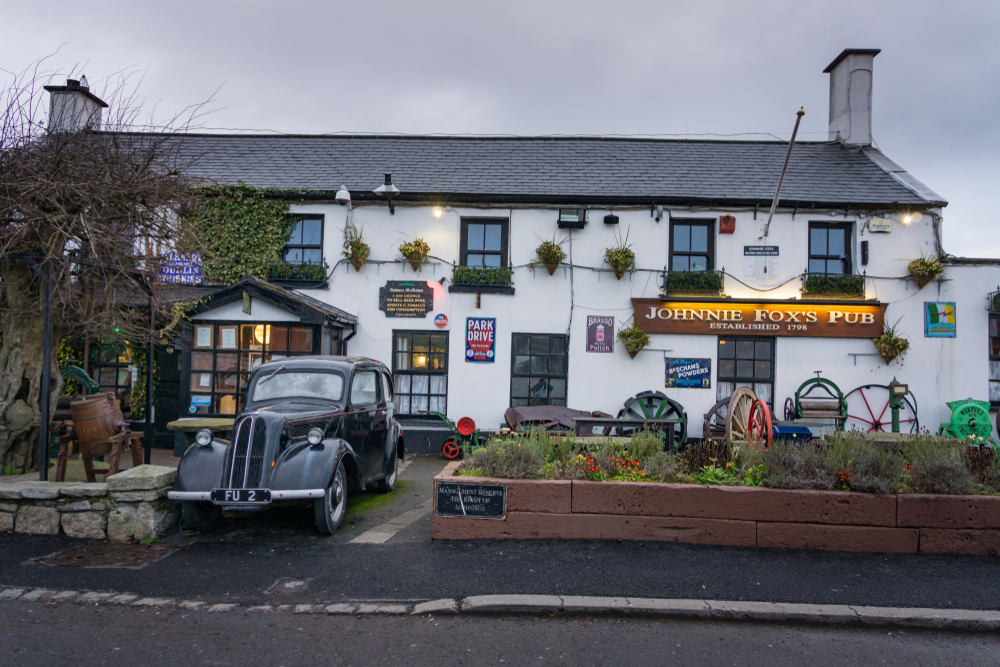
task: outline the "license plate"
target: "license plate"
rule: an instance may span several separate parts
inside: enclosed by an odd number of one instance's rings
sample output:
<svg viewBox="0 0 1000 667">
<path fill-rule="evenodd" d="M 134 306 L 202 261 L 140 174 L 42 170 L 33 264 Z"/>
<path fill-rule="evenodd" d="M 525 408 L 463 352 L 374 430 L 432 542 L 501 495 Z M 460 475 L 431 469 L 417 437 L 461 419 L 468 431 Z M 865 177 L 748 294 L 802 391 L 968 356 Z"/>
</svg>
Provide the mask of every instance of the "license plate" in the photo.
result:
<svg viewBox="0 0 1000 667">
<path fill-rule="evenodd" d="M 218 503 L 233 503 L 254 504 L 267 503 L 271 502 L 271 497 L 270 490 L 266 489 L 214 489 L 211 493 L 211 501 Z"/>
</svg>

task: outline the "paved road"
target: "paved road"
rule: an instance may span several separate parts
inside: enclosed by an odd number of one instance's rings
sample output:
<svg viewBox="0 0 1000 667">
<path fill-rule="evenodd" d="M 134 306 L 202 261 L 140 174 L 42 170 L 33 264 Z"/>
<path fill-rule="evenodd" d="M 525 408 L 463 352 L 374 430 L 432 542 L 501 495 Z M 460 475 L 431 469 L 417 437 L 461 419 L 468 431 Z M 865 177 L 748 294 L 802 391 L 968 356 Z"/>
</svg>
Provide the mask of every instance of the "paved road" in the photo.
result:
<svg viewBox="0 0 1000 667">
<path fill-rule="evenodd" d="M 325 538 L 315 533 L 309 513 L 302 511 L 271 512 L 253 519 L 230 520 L 216 533 L 191 537 L 176 535 L 165 541 L 185 548 L 141 569 L 89 569 L 45 566 L 36 559 L 80 544 L 67 538 L 0 535 L 0 585 L 40 586 L 59 589 L 124 591 L 148 595 L 251 604 L 387 599 L 415 600 L 506 593 L 684 598 L 913 607 L 1000 609 L 1000 557 L 850 554 L 657 543 L 589 541 L 505 541 L 431 542 L 429 498 L 433 475 L 445 465 L 442 459 L 417 457 L 401 474 L 402 488 L 386 497 L 372 492 L 353 499 L 346 525 L 333 537 Z M 292 588 L 274 584 L 279 581 L 305 582 Z"/>
<path fill-rule="evenodd" d="M 1 663 L 25 667 L 61 665 L 141 665 L 149 667 L 195 665 L 421 665 L 661 665 L 815 666 L 880 665 L 996 665 L 1000 649 L 1000 636 L 941 633 L 907 633 L 872 630 L 763 626 L 754 624 L 605 619 L 299 616 L 286 614 L 196 613 L 31 603 L 0 604 Z"/>
</svg>

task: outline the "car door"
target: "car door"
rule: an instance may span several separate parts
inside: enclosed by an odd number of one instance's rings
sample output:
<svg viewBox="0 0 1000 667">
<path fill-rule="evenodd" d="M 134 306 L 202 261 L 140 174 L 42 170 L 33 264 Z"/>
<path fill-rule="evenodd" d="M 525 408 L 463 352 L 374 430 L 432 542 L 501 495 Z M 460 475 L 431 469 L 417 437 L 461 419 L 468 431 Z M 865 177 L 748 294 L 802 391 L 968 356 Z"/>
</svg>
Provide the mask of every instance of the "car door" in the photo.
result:
<svg viewBox="0 0 1000 667">
<path fill-rule="evenodd" d="M 373 427 L 379 399 L 378 377 L 375 369 L 363 368 L 355 371 L 352 377 L 347 419 L 348 440 L 359 458 L 363 476 L 366 481 L 372 476 L 371 469 L 382 448 L 375 437 Z"/>
<path fill-rule="evenodd" d="M 391 397 L 386 391 L 385 376 L 379 371 L 378 402 L 373 419 L 371 436 L 373 444 L 373 450 L 378 450 L 377 455 L 373 455 L 372 467 L 368 476 L 376 476 L 385 472 L 388 453 L 388 445 L 391 402 Z"/>
</svg>

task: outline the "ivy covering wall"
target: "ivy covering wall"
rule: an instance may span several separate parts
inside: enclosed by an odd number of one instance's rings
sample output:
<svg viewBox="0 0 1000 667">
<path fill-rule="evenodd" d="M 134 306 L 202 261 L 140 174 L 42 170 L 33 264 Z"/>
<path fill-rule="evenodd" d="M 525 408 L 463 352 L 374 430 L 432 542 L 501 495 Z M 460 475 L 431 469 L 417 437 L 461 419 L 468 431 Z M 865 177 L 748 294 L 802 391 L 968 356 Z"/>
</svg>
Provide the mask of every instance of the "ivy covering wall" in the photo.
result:
<svg viewBox="0 0 1000 667">
<path fill-rule="evenodd" d="M 280 258 L 295 221 L 289 214 L 290 200 L 276 198 L 277 191 L 249 186 L 240 181 L 238 185 L 206 187 L 199 207 L 186 217 L 195 227 L 195 233 L 203 245 L 202 251 L 203 275 L 206 282 L 221 284 L 233 284 L 249 276 L 267 279 L 269 265 Z"/>
</svg>

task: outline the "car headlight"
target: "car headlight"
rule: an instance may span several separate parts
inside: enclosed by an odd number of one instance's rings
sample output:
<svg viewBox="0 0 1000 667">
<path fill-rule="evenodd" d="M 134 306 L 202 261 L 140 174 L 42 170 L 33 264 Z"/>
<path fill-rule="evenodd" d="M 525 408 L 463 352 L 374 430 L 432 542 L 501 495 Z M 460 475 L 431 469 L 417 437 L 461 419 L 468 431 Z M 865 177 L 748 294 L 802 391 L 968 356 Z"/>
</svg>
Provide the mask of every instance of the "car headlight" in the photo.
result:
<svg viewBox="0 0 1000 667">
<path fill-rule="evenodd" d="M 201 429 L 196 435 L 195 439 L 197 443 L 202 446 L 207 446 L 211 444 L 213 439 L 213 433 L 208 429 Z"/>
<path fill-rule="evenodd" d="M 312 445 L 319 444 L 322 440 L 324 435 L 322 430 L 318 428 L 313 428 L 308 432 L 307 437 L 307 441 Z"/>
</svg>

